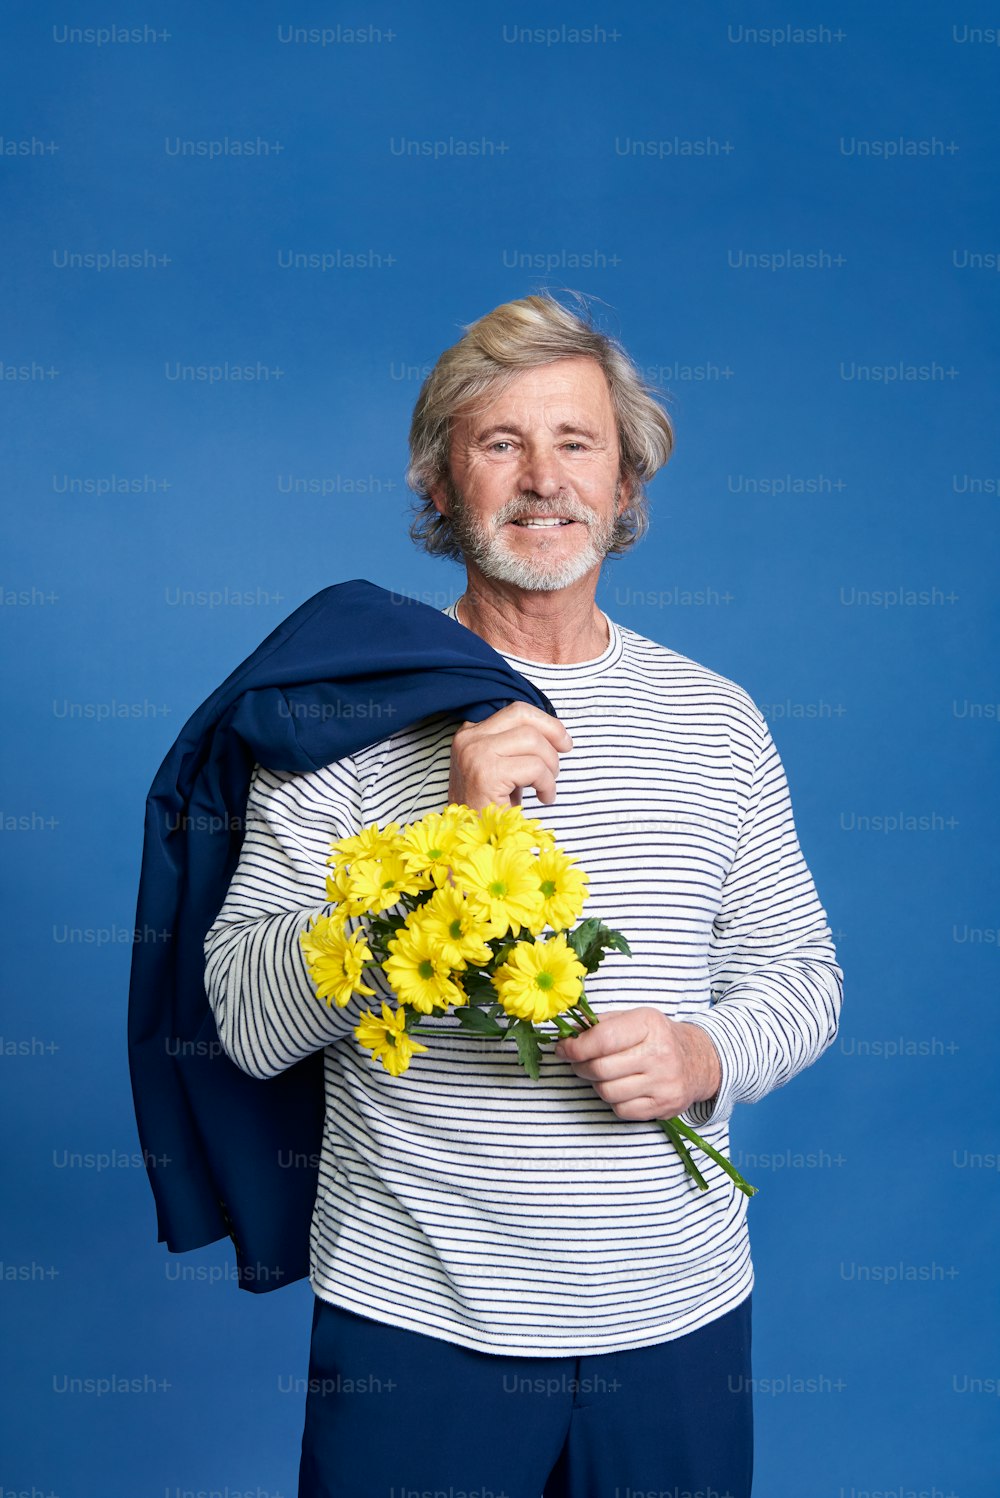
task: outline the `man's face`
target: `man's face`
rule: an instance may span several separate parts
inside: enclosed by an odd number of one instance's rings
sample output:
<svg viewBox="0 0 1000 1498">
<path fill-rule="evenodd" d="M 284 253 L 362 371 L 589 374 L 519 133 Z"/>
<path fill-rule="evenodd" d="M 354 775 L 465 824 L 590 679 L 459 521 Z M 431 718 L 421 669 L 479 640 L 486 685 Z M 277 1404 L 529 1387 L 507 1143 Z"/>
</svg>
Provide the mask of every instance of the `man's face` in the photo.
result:
<svg viewBox="0 0 1000 1498">
<path fill-rule="evenodd" d="M 554 590 L 570 585 L 600 566 L 611 545 L 616 520 L 628 501 L 627 485 L 619 483 L 620 454 L 614 412 L 605 376 L 594 359 L 570 358 L 525 371 L 496 399 L 452 423 L 451 478 L 430 491 L 437 509 L 449 516 L 464 556 L 482 575 L 527 590 Z"/>
</svg>

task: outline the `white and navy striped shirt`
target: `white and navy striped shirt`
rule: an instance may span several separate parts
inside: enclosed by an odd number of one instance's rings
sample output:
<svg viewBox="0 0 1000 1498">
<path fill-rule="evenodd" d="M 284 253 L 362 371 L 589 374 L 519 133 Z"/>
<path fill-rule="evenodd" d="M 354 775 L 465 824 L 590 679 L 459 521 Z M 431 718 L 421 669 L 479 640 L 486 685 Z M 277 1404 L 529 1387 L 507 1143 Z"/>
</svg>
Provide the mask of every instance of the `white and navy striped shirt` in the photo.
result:
<svg viewBox="0 0 1000 1498">
<path fill-rule="evenodd" d="M 315 1294 L 361 1315 L 494 1354 L 585 1355 L 650 1345 L 696 1330 L 743 1301 L 753 1282 L 743 1194 L 698 1151 L 711 1190 L 699 1192 L 656 1123 L 624 1121 L 546 1047 L 537 1082 L 522 1072 L 513 1045 L 468 1038 L 448 1016 L 403 1077 L 391 1078 L 350 1033 L 368 999 L 329 1009 L 313 992 L 298 940 L 307 919 L 326 908 L 325 861 L 331 840 L 374 822 L 411 821 L 446 805 L 455 717 L 441 713 L 315 773 L 291 774 L 256 768 L 249 798 L 247 837 L 226 901 L 206 940 L 207 987 L 224 1048 L 253 1077 L 273 1076 L 314 1050 L 325 1048 L 326 1121 L 310 1249 Z M 728 1119 L 735 1103 L 756 1101 L 815 1060 L 836 1035 L 842 981 L 826 919 L 797 841 L 784 773 L 765 721 L 743 688 L 609 619 L 609 644 L 596 660 L 559 665 L 505 658 L 549 696 L 575 747 L 561 756 L 556 803 L 545 807 L 526 789 L 523 809 L 541 820 L 590 875 L 588 914 L 624 931 L 634 955 L 609 954 L 586 988 L 596 1011 L 650 1004 L 708 1031 L 721 1057 L 722 1084 L 714 1104 L 694 1104 L 686 1118 L 728 1154 Z"/>
</svg>

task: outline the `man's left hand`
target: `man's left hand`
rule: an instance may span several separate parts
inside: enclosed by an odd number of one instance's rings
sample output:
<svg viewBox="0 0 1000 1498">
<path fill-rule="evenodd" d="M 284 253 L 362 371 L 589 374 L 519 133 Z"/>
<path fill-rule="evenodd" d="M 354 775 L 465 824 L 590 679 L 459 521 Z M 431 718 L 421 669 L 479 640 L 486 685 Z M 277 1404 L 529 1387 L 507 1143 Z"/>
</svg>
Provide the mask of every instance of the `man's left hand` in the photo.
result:
<svg viewBox="0 0 1000 1498">
<path fill-rule="evenodd" d="M 618 1117 L 629 1120 L 650 1120 L 675 1117 L 695 1102 L 713 1098 L 722 1084 L 719 1057 L 707 1033 L 698 1026 L 673 1020 L 653 1007 L 638 1007 L 604 1015 L 596 1026 L 575 1037 L 559 1041 L 553 1054 L 569 1062 L 576 1076 L 592 1081 L 599 1096 L 610 1104 Z"/>
</svg>

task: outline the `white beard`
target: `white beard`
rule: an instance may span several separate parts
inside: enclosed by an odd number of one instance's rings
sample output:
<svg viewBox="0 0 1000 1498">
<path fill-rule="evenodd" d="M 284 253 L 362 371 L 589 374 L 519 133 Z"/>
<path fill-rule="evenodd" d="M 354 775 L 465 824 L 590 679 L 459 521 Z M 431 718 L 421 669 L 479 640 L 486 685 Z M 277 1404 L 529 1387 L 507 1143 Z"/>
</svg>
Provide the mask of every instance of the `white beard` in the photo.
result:
<svg viewBox="0 0 1000 1498">
<path fill-rule="evenodd" d="M 514 553 L 505 530 L 512 515 L 522 516 L 531 512 L 532 504 L 525 496 L 517 496 L 502 507 L 490 524 L 485 524 L 470 515 L 459 490 L 449 481 L 449 516 L 456 539 L 466 559 L 474 562 L 484 577 L 509 584 L 525 591 L 555 591 L 576 582 L 604 560 L 612 545 L 616 519 L 601 521 L 577 501 L 559 500 L 549 506 L 588 526 L 586 544 L 572 556 L 547 558 L 546 551 L 552 547 L 545 539 L 537 545 L 535 554 L 528 556 Z M 533 508 L 542 512 L 547 507 L 535 502 Z M 616 505 L 621 485 L 616 485 Z"/>
</svg>

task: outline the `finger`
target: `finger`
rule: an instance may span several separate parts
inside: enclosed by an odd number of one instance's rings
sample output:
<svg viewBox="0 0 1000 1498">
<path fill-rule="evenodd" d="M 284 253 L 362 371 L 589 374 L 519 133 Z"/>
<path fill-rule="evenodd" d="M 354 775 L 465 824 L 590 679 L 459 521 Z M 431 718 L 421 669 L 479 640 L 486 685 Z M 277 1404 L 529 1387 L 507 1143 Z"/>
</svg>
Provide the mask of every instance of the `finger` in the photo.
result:
<svg viewBox="0 0 1000 1498">
<path fill-rule="evenodd" d="M 619 1119 L 631 1121 L 650 1121 L 666 1117 L 671 1117 L 678 1110 L 660 1105 L 652 1098 L 648 1096 L 644 1096 L 613 1106 L 613 1111 Z"/>
<path fill-rule="evenodd" d="M 509 794 L 520 793 L 523 788 L 530 787 L 535 790 L 538 800 L 545 804 L 553 804 L 556 798 L 556 778 L 558 774 L 558 765 L 554 770 L 535 756 L 526 755 L 504 760 L 497 767 L 506 783 L 510 786 Z"/>
<path fill-rule="evenodd" d="M 553 749 L 542 741 L 545 753 L 497 753 L 491 748 L 483 755 L 483 745 L 481 741 L 473 745 L 464 745 L 453 757 L 449 788 L 450 799 L 472 804 L 473 799 L 477 804 L 508 797 L 527 786 L 534 787 L 540 800 L 550 805 L 555 799 L 556 791 L 555 784 L 559 771 L 558 757 Z"/>
<path fill-rule="evenodd" d="M 643 1074 L 648 1075 L 648 1059 L 640 1046 L 636 1046 L 612 1054 L 599 1057 L 591 1061 L 576 1062 L 570 1061 L 571 1068 L 578 1077 L 597 1084 L 614 1083 L 621 1079 Z"/>
<path fill-rule="evenodd" d="M 617 1083 L 596 1087 L 595 1092 L 613 1111 L 617 1117 L 634 1121 L 655 1119 L 672 1116 L 673 1110 L 668 1102 L 654 1096 L 651 1090 L 649 1076 L 634 1075 Z"/>
<path fill-rule="evenodd" d="M 649 1035 L 649 1020 L 647 1012 L 640 1007 L 604 1015 L 600 1018 L 600 1023 L 572 1038 L 558 1043 L 554 1054 L 573 1063 L 587 1062 L 641 1045 Z"/>
<path fill-rule="evenodd" d="M 537 729 L 558 748 L 565 751 L 572 748 L 572 739 L 564 724 L 555 716 L 530 704 L 518 702 L 500 711 L 501 713 L 510 712 L 511 716 L 525 721 Z M 487 718 L 486 723 L 493 721 Z M 493 718 L 500 717 L 497 713 Z"/>
<path fill-rule="evenodd" d="M 462 730 L 456 733 L 455 744 L 460 753 L 474 754 L 491 753 L 499 755 L 522 753 L 533 753 L 543 758 L 554 768 L 558 767 L 560 751 L 549 735 L 539 731 L 539 724 L 533 723 L 512 723 L 505 726 L 486 729 L 481 725 L 475 725 L 471 730 Z"/>
<path fill-rule="evenodd" d="M 459 781 L 469 794 L 473 794 L 485 803 L 493 799 L 494 788 L 508 798 L 526 787 L 535 788 L 538 799 L 550 805 L 556 798 L 556 775 L 545 765 L 532 755 L 501 760 L 486 767 L 469 768 L 460 773 Z"/>
<path fill-rule="evenodd" d="M 628 1075 L 614 1081 L 595 1085 L 595 1091 L 608 1104 L 617 1107 L 637 1102 L 642 1102 L 648 1105 L 657 1106 L 653 1094 L 652 1080 L 648 1073 L 633 1072 Z"/>
<path fill-rule="evenodd" d="M 558 776 L 560 767 L 560 755 L 558 750 L 551 742 L 532 728 L 513 730 L 493 737 L 490 742 L 490 750 L 500 758 L 518 756 L 530 756 L 541 761 L 553 779 Z"/>
<path fill-rule="evenodd" d="M 455 740 L 452 751 L 452 759 L 462 779 L 473 783 L 493 780 L 503 775 L 514 776 L 513 768 L 508 762 L 514 759 L 535 761 L 552 781 L 559 775 L 559 752 L 545 739 L 532 731 L 526 731 Z M 516 782 L 521 785 L 534 784 L 534 768 L 530 778 Z"/>
<path fill-rule="evenodd" d="M 572 739 L 561 721 L 549 713 L 528 703 L 518 702 L 508 705 L 479 722 L 464 722 L 461 729 L 472 729 L 487 734 L 508 731 L 512 724 L 530 726 L 541 732 L 548 740 L 564 751 L 572 748 Z"/>
</svg>

